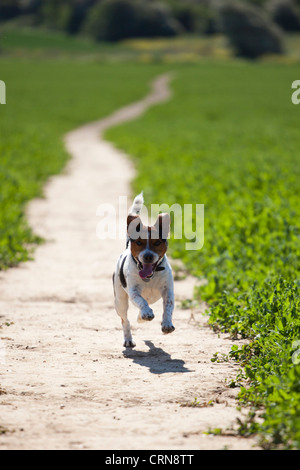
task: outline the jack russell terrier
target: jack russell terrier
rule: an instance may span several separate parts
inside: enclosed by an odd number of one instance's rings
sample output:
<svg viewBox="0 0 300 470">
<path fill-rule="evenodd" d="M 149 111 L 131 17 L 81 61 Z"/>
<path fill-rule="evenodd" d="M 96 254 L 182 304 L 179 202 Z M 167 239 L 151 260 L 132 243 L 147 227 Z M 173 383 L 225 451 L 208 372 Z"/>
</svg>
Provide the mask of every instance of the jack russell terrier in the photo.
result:
<svg viewBox="0 0 300 470">
<path fill-rule="evenodd" d="M 139 309 L 138 322 L 153 320 L 154 314 L 149 305 L 155 303 L 159 298 L 163 299 L 162 333 L 172 333 L 175 329 L 172 323 L 172 315 L 174 307 L 174 292 L 172 271 L 166 255 L 167 247 L 167 238 L 170 228 L 170 217 L 168 213 L 160 214 L 153 226 L 144 226 L 139 215 L 144 203 L 142 192 L 135 199 L 127 217 L 127 248 L 121 255 L 117 263 L 113 278 L 116 312 L 121 318 L 124 336 L 124 346 L 132 348 L 136 345 L 132 338 L 130 324 L 127 317 L 128 299 Z"/>
</svg>

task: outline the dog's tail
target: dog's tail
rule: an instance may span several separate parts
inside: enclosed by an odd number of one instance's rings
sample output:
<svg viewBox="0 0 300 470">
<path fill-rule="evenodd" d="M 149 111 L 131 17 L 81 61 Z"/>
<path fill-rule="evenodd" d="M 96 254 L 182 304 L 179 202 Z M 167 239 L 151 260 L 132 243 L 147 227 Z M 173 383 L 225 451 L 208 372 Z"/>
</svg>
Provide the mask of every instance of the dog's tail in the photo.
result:
<svg viewBox="0 0 300 470">
<path fill-rule="evenodd" d="M 141 211 L 144 204 L 143 191 L 141 193 L 136 196 L 131 207 L 129 211 L 129 214 L 134 215 L 139 215 Z"/>
</svg>

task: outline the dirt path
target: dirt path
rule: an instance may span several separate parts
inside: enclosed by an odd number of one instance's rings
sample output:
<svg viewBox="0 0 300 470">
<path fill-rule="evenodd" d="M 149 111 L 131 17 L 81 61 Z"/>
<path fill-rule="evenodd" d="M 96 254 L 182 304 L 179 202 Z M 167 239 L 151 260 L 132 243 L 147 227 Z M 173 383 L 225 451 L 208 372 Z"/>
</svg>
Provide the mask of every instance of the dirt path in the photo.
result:
<svg viewBox="0 0 300 470">
<path fill-rule="evenodd" d="M 180 310 L 180 300 L 191 297 L 195 280 L 190 278 L 176 282 L 175 289 L 178 304 L 174 315 L 175 333 L 163 337 L 160 328 L 161 304 L 154 305 L 156 317 L 153 322 L 141 325 L 136 322 L 137 310 L 130 308 L 130 317 L 137 346 L 134 350 L 124 350 L 120 320 L 114 310 L 111 278 L 116 260 L 124 247 L 124 240 L 99 240 L 96 236 L 96 207 L 104 202 L 118 206 L 119 195 L 130 195 L 129 183 L 135 173 L 128 159 L 111 145 L 100 138 L 100 132 L 111 125 L 137 116 L 150 105 L 169 98 L 168 78 L 165 74 L 154 82 L 152 92 L 143 101 L 123 109 L 106 119 L 82 127 L 66 136 L 66 144 L 72 158 L 64 173 L 51 179 L 45 188 L 45 198 L 32 201 L 27 209 L 31 227 L 49 241 L 36 250 L 35 260 L 0 274 L 0 371 L 0 424 L 7 432 L 0 434 L 0 449 L 221 449 L 226 446 L 232 449 L 251 449 L 255 441 L 232 436 L 209 436 L 202 433 L 211 428 L 227 429 L 234 425 L 237 416 L 235 390 L 227 387 L 225 380 L 235 376 L 237 366 L 229 362 L 213 363 L 209 360 L 216 351 L 227 353 L 232 343 L 226 336 L 214 334 L 206 325 L 206 320 L 199 311 Z M 196 397 L 201 407 L 184 406 L 192 403 Z"/>
</svg>

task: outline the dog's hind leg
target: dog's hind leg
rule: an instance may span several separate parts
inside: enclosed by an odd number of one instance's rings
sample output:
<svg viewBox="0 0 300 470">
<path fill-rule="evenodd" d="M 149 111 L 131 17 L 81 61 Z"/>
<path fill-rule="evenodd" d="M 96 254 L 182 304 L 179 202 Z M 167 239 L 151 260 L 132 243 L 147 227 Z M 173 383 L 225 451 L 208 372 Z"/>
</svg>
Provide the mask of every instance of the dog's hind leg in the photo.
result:
<svg viewBox="0 0 300 470">
<path fill-rule="evenodd" d="M 115 308 L 118 315 L 120 316 L 122 324 L 124 336 L 124 347 L 128 347 L 132 348 L 135 347 L 135 343 L 132 338 L 130 323 L 127 317 L 128 305 L 128 296 L 126 292 L 122 289 L 120 289 L 117 294 L 115 298 Z"/>
</svg>

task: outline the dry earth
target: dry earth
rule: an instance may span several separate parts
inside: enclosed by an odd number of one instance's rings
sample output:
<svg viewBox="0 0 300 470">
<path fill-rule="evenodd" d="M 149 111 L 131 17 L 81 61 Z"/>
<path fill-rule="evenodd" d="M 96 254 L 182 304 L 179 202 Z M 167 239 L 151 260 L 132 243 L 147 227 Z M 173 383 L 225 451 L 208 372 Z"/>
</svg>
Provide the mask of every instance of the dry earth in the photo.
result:
<svg viewBox="0 0 300 470">
<path fill-rule="evenodd" d="M 64 173 L 51 179 L 45 187 L 45 198 L 32 201 L 28 208 L 28 217 L 33 230 L 48 240 L 35 251 L 35 259 L 0 274 L 0 368 L 0 400 L 1 404 L 0 423 L 3 432 L 0 436 L 0 449 L 152 449 L 253 449 L 255 441 L 226 433 L 220 436 L 204 434 L 209 429 L 220 428 L 224 431 L 236 426 L 236 418 L 241 415 L 236 409 L 236 390 L 226 386 L 235 375 L 238 366 L 230 362 L 212 363 L 210 359 L 216 351 L 227 354 L 233 342 L 224 335 L 217 335 L 208 328 L 200 309 L 193 311 L 180 309 L 180 300 L 191 297 L 196 280 L 189 277 L 175 284 L 177 304 L 174 316 L 175 332 L 170 335 L 162 335 L 160 327 L 162 304 L 153 305 L 156 316 L 152 323 L 137 324 L 137 310 L 132 307 L 129 314 L 137 347 L 131 351 L 123 348 L 121 323 L 114 310 L 111 278 L 117 258 L 124 247 L 124 240 L 99 240 L 96 235 L 97 206 L 108 203 L 118 207 L 119 196 L 130 195 L 130 182 L 135 172 L 128 158 L 100 137 L 105 128 L 123 120 L 135 118 L 149 106 L 169 98 L 168 75 L 163 75 L 153 82 L 151 93 L 142 101 L 122 109 L 106 119 L 82 127 L 66 135 L 66 146 L 72 157 Z M 126 212 L 121 214 L 125 229 Z M 196 398 L 198 407 L 189 406 Z"/>
</svg>

